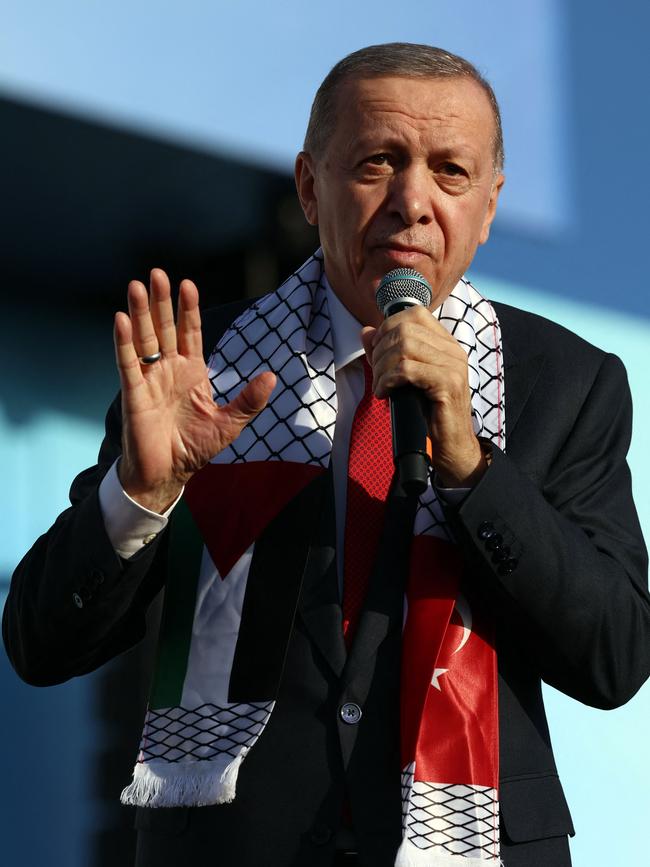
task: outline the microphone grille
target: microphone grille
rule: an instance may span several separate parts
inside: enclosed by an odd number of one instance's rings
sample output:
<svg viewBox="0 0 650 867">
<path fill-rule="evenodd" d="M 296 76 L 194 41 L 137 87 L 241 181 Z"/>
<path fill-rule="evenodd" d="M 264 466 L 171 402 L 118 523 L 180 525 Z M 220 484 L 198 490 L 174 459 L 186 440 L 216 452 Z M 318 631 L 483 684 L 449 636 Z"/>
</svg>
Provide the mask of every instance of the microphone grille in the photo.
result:
<svg viewBox="0 0 650 867">
<path fill-rule="evenodd" d="M 431 304 L 432 296 L 431 286 L 424 276 L 412 268 L 396 268 L 384 275 L 376 291 L 376 303 L 381 313 L 385 314 L 386 308 L 397 300 L 406 298 L 413 299 L 427 307 Z"/>
</svg>

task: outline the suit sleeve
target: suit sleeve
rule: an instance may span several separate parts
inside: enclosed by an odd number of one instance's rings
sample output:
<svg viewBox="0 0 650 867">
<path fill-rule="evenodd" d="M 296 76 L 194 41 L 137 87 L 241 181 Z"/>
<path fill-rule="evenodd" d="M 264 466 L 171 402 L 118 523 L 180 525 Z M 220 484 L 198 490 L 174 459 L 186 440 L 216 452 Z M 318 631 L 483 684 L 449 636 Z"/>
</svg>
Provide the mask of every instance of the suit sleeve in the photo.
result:
<svg viewBox="0 0 650 867">
<path fill-rule="evenodd" d="M 606 355 L 577 414 L 556 446 L 554 455 L 537 479 L 522 471 L 509 456 L 494 448 L 492 465 L 452 518 L 465 550 L 474 567 L 474 585 L 493 602 L 500 627 L 510 632 L 547 683 L 586 704 L 609 709 L 623 704 L 638 690 L 650 673 L 650 600 L 647 589 L 647 556 L 632 497 L 630 475 L 626 460 L 631 432 L 631 401 L 625 371 L 618 357 Z"/>
<path fill-rule="evenodd" d="M 70 493 L 71 506 L 62 513 L 48 532 L 39 538 L 15 570 L 3 616 L 3 636 L 9 657 L 18 674 L 27 682 L 36 685 L 51 685 L 92 670 L 139 641 L 144 635 L 146 609 L 163 584 L 165 532 L 131 559 L 123 560 L 116 554 L 105 530 L 98 495 L 101 480 L 120 453 L 121 422 L 119 400 L 115 400 L 106 416 L 106 433 L 96 466 L 81 473 L 73 482 Z"/>
</svg>

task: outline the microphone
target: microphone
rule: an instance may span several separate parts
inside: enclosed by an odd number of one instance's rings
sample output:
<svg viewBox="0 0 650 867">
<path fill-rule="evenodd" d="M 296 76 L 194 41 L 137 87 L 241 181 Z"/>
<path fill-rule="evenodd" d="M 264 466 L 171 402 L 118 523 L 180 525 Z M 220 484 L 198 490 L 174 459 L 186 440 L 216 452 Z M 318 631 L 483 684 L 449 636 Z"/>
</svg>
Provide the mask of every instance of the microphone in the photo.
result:
<svg viewBox="0 0 650 867">
<path fill-rule="evenodd" d="M 401 485 L 407 494 L 417 496 L 421 495 L 427 488 L 430 459 L 427 449 L 427 428 L 425 399 L 418 388 L 408 385 L 394 389 L 389 397 L 391 416 L 393 455 Z M 397 268 L 387 273 L 382 279 L 376 291 L 376 302 L 379 310 L 385 318 L 415 305 L 429 306 L 432 298 L 431 286 L 422 274 L 410 268 Z"/>
</svg>

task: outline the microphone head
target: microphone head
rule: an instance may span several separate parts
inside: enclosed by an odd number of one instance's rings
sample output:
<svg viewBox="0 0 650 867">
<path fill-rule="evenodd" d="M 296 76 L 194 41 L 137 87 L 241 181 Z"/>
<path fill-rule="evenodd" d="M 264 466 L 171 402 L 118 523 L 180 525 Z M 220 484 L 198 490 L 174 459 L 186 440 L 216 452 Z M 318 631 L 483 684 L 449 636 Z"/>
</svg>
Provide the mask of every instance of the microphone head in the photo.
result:
<svg viewBox="0 0 650 867">
<path fill-rule="evenodd" d="M 394 305 L 407 306 L 421 305 L 427 307 L 431 304 L 432 296 L 431 286 L 424 276 L 412 268 L 398 268 L 390 271 L 383 277 L 376 291 L 376 299 L 377 307 L 384 316 L 390 315 L 391 309 Z"/>
</svg>

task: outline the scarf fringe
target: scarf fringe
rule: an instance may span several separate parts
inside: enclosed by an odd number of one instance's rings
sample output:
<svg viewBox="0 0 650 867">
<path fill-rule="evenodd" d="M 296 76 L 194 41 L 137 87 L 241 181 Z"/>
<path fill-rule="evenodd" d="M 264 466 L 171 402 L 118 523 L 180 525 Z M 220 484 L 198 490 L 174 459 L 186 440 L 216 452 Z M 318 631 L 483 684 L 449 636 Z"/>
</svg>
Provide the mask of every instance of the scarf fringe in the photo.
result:
<svg viewBox="0 0 650 867">
<path fill-rule="evenodd" d="M 245 750 L 225 765 L 222 758 L 212 761 L 172 763 L 161 761 L 142 762 L 136 765 L 133 775 L 133 781 L 121 792 L 121 804 L 142 807 L 176 807 L 180 806 L 197 807 L 215 804 L 229 803 L 234 800 L 239 769 L 247 751 Z"/>
<path fill-rule="evenodd" d="M 500 867 L 503 863 L 500 858 L 470 858 L 460 855 L 440 854 L 439 847 L 435 853 L 432 848 L 421 849 L 413 844 L 408 839 L 404 837 L 397 853 L 395 867 Z"/>
</svg>

